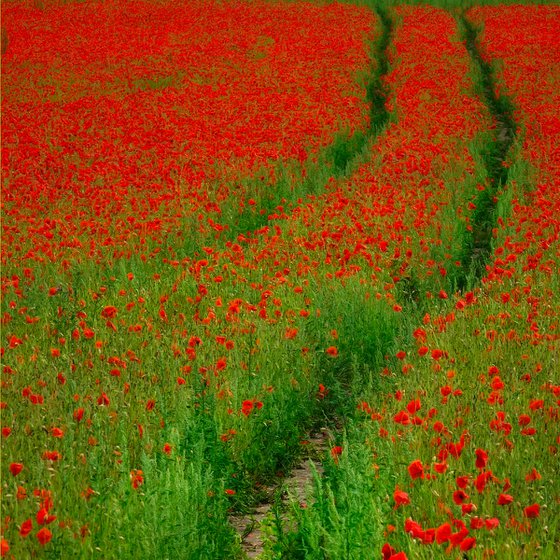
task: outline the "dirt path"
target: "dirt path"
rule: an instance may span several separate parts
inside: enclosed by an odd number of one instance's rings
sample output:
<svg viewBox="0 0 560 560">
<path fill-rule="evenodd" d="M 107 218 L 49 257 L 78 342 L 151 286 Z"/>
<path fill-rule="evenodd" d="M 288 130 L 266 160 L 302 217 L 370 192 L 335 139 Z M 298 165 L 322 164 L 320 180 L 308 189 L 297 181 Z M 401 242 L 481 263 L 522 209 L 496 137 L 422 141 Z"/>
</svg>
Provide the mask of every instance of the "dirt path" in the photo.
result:
<svg viewBox="0 0 560 560">
<path fill-rule="evenodd" d="M 318 433 L 309 438 L 307 457 L 281 482 L 288 490 L 287 496 L 295 497 L 299 502 L 305 502 L 307 490 L 313 481 L 313 467 L 321 476 L 323 471 L 321 461 L 329 440 L 329 434 L 327 429 L 321 429 Z M 268 499 L 257 505 L 254 511 L 248 514 L 231 515 L 230 522 L 242 538 L 242 547 L 248 559 L 258 559 L 263 551 L 263 535 L 261 531 L 261 524 L 269 514 L 273 506 L 273 500 L 275 492 L 282 484 L 268 487 L 266 494 Z"/>
</svg>

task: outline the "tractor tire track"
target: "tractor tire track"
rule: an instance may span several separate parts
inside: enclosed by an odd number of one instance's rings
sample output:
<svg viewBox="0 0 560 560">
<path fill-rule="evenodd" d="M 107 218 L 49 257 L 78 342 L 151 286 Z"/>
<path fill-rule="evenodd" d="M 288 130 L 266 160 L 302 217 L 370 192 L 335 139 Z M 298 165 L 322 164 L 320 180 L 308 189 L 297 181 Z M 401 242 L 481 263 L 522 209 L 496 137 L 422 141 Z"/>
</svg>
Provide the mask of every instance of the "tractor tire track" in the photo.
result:
<svg viewBox="0 0 560 560">
<path fill-rule="evenodd" d="M 492 140 L 485 147 L 482 153 L 490 187 L 480 192 L 474 203 L 476 207 L 471 220 L 472 229 L 465 242 L 461 255 L 462 273 L 456 278 L 458 290 L 471 289 L 469 284 L 480 281 L 485 272 L 487 263 L 490 257 L 492 248 L 492 232 L 496 222 L 496 210 L 500 189 L 507 188 L 508 178 L 508 168 L 504 164 L 517 135 L 517 125 L 514 118 L 514 106 L 506 95 L 497 93 L 493 64 L 485 58 L 478 41 L 480 29 L 470 22 L 463 10 L 458 19 L 468 53 L 479 77 L 481 91 L 480 96 L 486 104 L 495 122 Z"/>
</svg>

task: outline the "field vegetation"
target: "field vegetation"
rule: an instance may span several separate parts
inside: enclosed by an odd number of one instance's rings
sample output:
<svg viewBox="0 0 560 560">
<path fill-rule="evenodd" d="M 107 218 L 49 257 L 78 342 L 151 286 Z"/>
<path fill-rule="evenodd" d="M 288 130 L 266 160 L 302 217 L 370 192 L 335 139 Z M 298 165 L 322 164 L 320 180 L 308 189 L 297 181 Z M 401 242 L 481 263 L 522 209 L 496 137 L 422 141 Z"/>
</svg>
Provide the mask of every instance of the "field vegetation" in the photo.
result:
<svg viewBox="0 0 560 560">
<path fill-rule="evenodd" d="M 243 559 L 249 551 L 231 521 L 267 501 L 268 513 L 259 526 L 264 545 L 256 552 L 261 559 L 554 559 L 560 544 L 560 117 L 560 8 L 557 4 L 439 1 L 420 3 L 259 0 L 7 0 L 2 4 L 1 487 L 1 556 L 5 558 Z M 314 456 L 305 500 L 285 487 L 291 471 Z M 309 442 L 319 429 L 329 433 L 326 449 L 310 450 Z"/>
</svg>

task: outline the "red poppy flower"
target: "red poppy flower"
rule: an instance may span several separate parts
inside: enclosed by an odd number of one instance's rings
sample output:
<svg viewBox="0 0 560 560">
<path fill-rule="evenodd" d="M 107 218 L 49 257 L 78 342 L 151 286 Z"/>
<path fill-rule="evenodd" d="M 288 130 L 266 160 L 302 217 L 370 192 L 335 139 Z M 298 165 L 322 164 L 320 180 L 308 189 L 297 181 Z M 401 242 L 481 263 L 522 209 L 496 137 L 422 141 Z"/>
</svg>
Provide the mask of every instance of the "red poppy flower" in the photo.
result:
<svg viewBox="0 0 560 560">
<path fill-rule="evenodd" d="M 492 477 L 492 472 L 490 471 L 486 471 L 481 473 L 477 476 L 477 477 L 474 482 L 474 485 L 478 492 L 478 493 L 482 493 L 484 490 L 488 482 Z"/>
<path fill-rule="evenodd" d="M 435 533 L 435 537 L 437 544 L 441 544 L 448 541 L 452 532 L 451 527 L 449 523 L 444 523 L 436 529 Z"/>
<path fill-rule="evenodd" d="M 254 405 L 252 400 L 244 400 L 242 404 L 242 408 L 241 411 L 243 415 L 248 416 L 250 416 L 249 415 L 253 409 Z"/>
<path fill-rule="evenodd" d="M 32 530 L 33 526 L 32 520 L 31 519 L 27 519 L 21 524 L 20 528 L 19 533 L 22 537 L 26 537 Z"/>
<path fill-rule="evenodd" d="M 508 505 L 512 503 L 513 502 L 513 498 L 511 495 L 507 494 L 501 493 L 498 498 L 498 505 Z"/>
<path fill-rule="evenodd" d="M 434 349 L 431 354 L 432 358 L 437 361 L 438 360 L 444 355 L 444 352 L 442 350 L 438 349 Z"/>
<path fill-rule="evenodd" d="M 131 484 L 134 489 L 138 489 L 144 482 L 143 471 L 141 470 L 133 469 L 130 474 Z"/>
<path fill-rule="evenodd" d="M 49 524 L 56 520 L 56 516 L 52 515 L 49 514 L 48 507 L 42 507 L 38 512 L 36 516 L 36 520 L 39 526 L 40 525 L 44 525 Z"/>
<path fill-rule="evenodd" d="M 536 503 L 531 505 L 524 508 L 524 515 L 526 518 L 533 519 L 539 517 L 540 513 L 540 505 Z"/>
<path fill-rule="evenodd" d="M 534 411 L 540 409 L 542 409 L 544 406 L 544 400 L 540 399 L 536 399 L 532 400 L 529 406 L 530 409 Z"/>
<path fill-rule="evenodd" d="M 13 476 L 17 476 L 23 469 L 24 465 L 21 463 L 11 463 L 9 467 L 10 472 Z"/>
<path fill-rule="evenodd" d="M 385 543 L 382 548 L 381 553 L 382 551 L 383 560 L 389 560 L 390 557 L 396 552 L 394 548 L 392 547 L 387 543 Z"/>
<path fill-rule="evenodd" d="M 113 306 L 105 306 L 101 313 L 101 316 L 107 319 L 110 319 L 116 317 L 117 313 L 117 308 Z"/>
<path fill-rule="evenodd" d="M 475 516 L 471 518 L 470 525 L 470 529 L 482 529 L 484 526 L 484 520 L 478 517 Z"/>
<path fill-rule="evenodd" d="M 472 537 L 467 537 L 461 542 L 460 546 L 460 550 L 465 552 L 472 549 L 476 544 L 476 539 Z"/>
<path fill-rule="evenodd" d="M 397 488 L 394 493 L 393 497 L 395 502 L 395 507 L 405 506 L 410 504 L 410 499 L 409 494 L 403 491 L 401 491 L 397 486 Z"/>
<path fill-rule="evenodd" d="M 458 489 L 460 490 L 456 490 L 453 494 L 453 500 L 455 504 L 460 505 L 464 503 L 469 497 L 464 491 L 465 490 Z"/>
<path fill-rule="evenodd" d="M 338 356 L 338 350 L 335 346 L 331 346 L 326 349 L 326 352 L 329 356 L 334 357 Z"/>
<path fill-rule="evenodd" d="M 539 472 L 533 467 L 533 469 L 525 476 L 525 480 L 528 482 L 541 479 L 542 478 Z"/>
<path fill-rule="evenodd" d="M 410 414 L 414 414 L 420 410 L 421 408 L 421 403 L 419 399 L 414 399 L 416 400 L 412 400 L 407 404 L 406 408 Z"/>
<path fill-rule="evenodd" d="M 398 413 L 394 415 L 393 419 L 396 423 L 404 425 L 409 425 L 411 422 L 409 414 L 405 411 L 399 411 Z"/>
<path fill-rule="evenodd" d="M 488 460 L 488 453 L 484 450 L 480 449 L 476 449 L 475 451 L 476 459 L 476 468 L 481 470 L 485 468 L 487 464 Z"/>
<path fill-rule="evenodd" d="M 417 538 L 421 540 L 425 537 L 425 532 L 422 528 L 420 524 L 414 521 L 410 518 L 407 518 L 405 522 L 405 532 L 409 533 L 413 538 Z"/>
<path fill-rule="evenodd" d="M 409 474 L 412 479 L 424 478 L 424 468 L 420 460 L 415 460 L 408 466 L 408 470 Z"/>
<path fill-rule="evenodd" d="M 342 454 L 343 450 L 344 449 L 340 446 L 335 446 L 331 448 L 331 455 L 335 460 Z"/>
<path fill-rule="evenodd" d="M 456 479 L 456 483 L 459 489 L 465 489 L 468 485 L 470 481 L 470 480 L 469 476 L 458 476 Z"/>
<path fill-rule="evenodd" d="M 52 534 L 51 532 L 48 528 L 44 527 L 38 531 L 37 535 L 37 539 L 42 546 L 46 545 L 52 538 Z"/>
</svg>

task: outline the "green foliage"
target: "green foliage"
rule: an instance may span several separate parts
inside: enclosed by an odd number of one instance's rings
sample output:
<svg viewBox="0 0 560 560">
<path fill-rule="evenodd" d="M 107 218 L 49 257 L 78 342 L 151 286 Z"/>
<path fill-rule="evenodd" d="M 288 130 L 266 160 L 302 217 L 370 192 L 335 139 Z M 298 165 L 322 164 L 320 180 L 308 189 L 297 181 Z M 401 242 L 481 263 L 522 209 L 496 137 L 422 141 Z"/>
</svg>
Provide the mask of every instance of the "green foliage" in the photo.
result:
<svg viewBox="0 0 560 560">
<path fill-rule="evenodd" d="M 235 542 L 233 529 L 227 523 L 227 501 L 223 483 L 217 482 L 214 470 L 218 465 L 210 466 L 205 451 L 208 447 L 202 437 L 188 452 L 172 458 L 164 458 L 156 465 L 154 459 L 145 458 L 141 466 L 146 480 L 139 492 L 132 490 L 128 481 L 116 488 L 91 512 L 91 526 L 96 529 L 90 546 L 102 557 L 170 559 L 179 558 L 190 558 L 202 560 L 240 558 L 240 548 Z"/>
<path fill-rule="evenodd" d="M 325 461 L 326 474 L 321 478 L 315 473 L 313 489 L 304 507 L 296 501 L 292 501 L 286 522 L 277 516 L 271 558 L 309 559 L 342 558 L 350 560 L 360 560 L 370 555 L 372 550 L 380 550 L 383 543 L 386 516 L 389 508 L 388 499 L 391 481 L 378 476 L 379 463 L 384 461 L 378 452 L 375 465 L 372 461 L 372 450 L 363 437 L 363 430 L 350 426 L 348 437 L 341 442 L 342 453 L 338 458 Z"/>
</svg>

